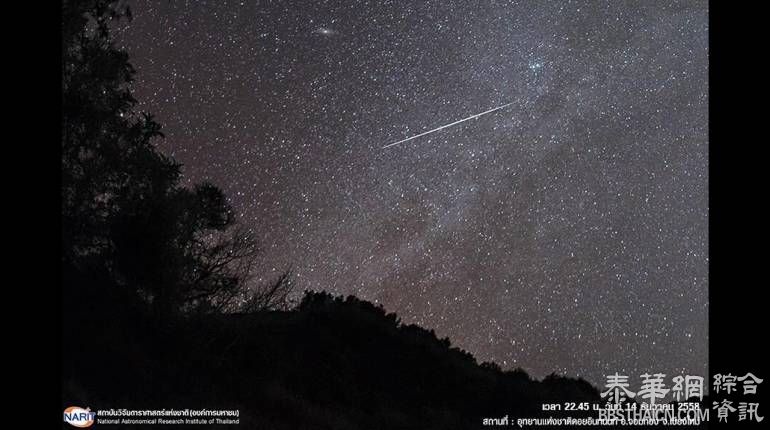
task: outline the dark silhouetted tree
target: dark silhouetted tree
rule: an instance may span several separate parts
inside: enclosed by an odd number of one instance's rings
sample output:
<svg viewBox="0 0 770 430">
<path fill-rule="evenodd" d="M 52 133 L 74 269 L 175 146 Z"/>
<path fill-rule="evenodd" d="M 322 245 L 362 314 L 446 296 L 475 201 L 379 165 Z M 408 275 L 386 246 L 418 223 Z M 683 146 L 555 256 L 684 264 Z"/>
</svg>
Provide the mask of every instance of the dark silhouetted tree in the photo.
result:
<svg viewBox="0 0 770 430">
<path fill-rule="evenodd" d="M 210 184 L 200 184 L 190 188 L 179 186 L 180 165 L 157 151 L 152 140 L 161 136 L 160 126 L 151 116 L 137 111 L 130 89 L 134 71 L 125 52 L 115 47 L 110 36 L 110 27 L 117 20 L 130 18 L 130 10 L 114 0 L 63 1 L 62 160 L 62 251 L 64 265 L 82 273 L 96 274 L 112 284 L 137 293 L 163 315 L 185 310 L 208 310 L 232 307 L 232 300 L 244 300 L 243 291 L 254 291 L 257 303 L 265 293 L 259 287 L 243 288 L 250 276 L 257 247 L 253 236 L 235 228 L 232 210 L 220 189 Z"/>
</svg>

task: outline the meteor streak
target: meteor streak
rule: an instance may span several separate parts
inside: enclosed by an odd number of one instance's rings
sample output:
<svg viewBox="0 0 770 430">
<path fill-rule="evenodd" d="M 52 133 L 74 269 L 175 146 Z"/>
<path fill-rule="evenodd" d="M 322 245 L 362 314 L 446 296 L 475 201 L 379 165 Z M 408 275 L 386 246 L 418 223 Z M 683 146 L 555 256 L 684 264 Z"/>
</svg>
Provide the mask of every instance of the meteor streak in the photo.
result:
<svg viewBox="0 0 770 430">
<path fill-rule="evenodd" d="M 384 146 L 380 149 L 385 149 L 425 135 L 447 128 L 455 125 L 481 116 L 504 108 L 514 103 L 512 102 L 489 110 L 488 110 L 454 122 L 439 127 L 419 134 Z"/>
</svg>

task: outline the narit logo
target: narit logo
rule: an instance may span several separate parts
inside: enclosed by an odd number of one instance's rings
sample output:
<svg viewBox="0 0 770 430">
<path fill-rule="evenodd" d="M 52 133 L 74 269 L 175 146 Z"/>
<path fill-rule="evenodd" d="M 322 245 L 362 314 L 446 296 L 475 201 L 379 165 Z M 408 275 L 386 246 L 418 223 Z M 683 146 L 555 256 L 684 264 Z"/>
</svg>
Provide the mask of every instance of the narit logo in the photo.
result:
<svg viewBox="0 0 770 430">
<path fill-rule="evenodd" d="M 75 427 L 82 428 L 90 427 L 94 422 L 96 412 L 91 412 L 89 408 L 85 409 L 77 406 L 70 406 L 64 410 L 64 421 Z"/>
</svg>

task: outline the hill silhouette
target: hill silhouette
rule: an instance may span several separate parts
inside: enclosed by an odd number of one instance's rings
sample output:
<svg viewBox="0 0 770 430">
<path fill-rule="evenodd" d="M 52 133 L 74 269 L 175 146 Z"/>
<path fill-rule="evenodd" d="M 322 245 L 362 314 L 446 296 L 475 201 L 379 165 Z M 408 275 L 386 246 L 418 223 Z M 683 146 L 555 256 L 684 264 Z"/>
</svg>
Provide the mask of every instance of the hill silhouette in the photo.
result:
<svg viewBox="0 0 770 430">
<path fill-rule="evenodd" d="M 552 375 L 536 382 L 521 370 L 501 371 L 495 364 L 478 364 L 471 354 L 451 346 L 449 339 L 438 339 L 433 332 L 414 325 L 401 325 L 396 315 L 356 297 L 333 297 L 327 293 L 307 292 L 295 310 L 228 314 L 201 314 L 161 327 L 139 302 L 101 293 L 105 289 L 85 279 L 69 278 L 78 285 L 79 293 L 65 296 L 65 305 L 77 308 L 79 317 L 65 320 L 63 340 L 66 351 L 63 364 L 64 397 L 69 402 L 99 408 L 204 408 L 241 409 L 241 424 L 251 428 L 291 429 L 306 428 L 352 429 L 437 428 L 478 428 L 483 418 L 507 415 L 525 417 L 543 416 L 542 403 L 600 402 L 599 392 L 586 381 Z"/>
<path fill-rule="evenodd" d="M 104 293 L 103 285 L 75 277 L 67 279 L 81 291 L 65 296 L 65 305 L 79 309 L 77 318 L 64 319 L 63 340 L 66 353 L 63 360 L 64 402 L 102 409 L 146 409 L 175 408 L 240 409 L 240 424 L 248 428 L 291 429 L 464 429 L 486 428 L 482 419 L 509 416 L 509 423 L 520 417 L 530 418 L 554 416 L 597 417 L 594 411 L 573 411 L 564 415 L 542 411 L 542 404 L 573 402 L 604 403 L 595 387 L 584 380 L 551 375 L 538 382 L 519 369 L 504 371 L 492 363 L 478 363 L 471 354 L 451 346 L 450 341 L 416 325 L 402 325 L 397 316 L 374 304 L 352 297 L 336 297 L 324 292 L 306 292 L 301 302 L 292 310 L 226 314 L 198 314 L 162 326 L 140 301 Z"/>
</svg>

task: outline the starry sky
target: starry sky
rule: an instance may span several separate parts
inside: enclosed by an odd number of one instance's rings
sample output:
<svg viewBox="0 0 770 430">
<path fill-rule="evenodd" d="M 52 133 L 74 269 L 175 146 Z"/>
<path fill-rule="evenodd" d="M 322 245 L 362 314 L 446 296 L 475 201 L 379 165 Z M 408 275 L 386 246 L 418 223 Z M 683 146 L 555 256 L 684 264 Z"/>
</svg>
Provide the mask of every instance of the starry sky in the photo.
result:
<svg viewBox="0 0 770 430">
<path fill-rule="evenodd" d="M 184 165 L 185 182 L 213 181 L 227 193 L 241 223 L 259 234 L 262 243 L 261 276 L 265 281 L 292 266 L 297 288 L 351 294 L 383 305 L 407 323 L 418 323 L 485 361 L 495 361 L 505 369 L 521 367 L 538 379 L 552 372 L 582 377 L 599 386 L 615 371 L 636 378 L 645 371 L 706 376 L 708 324 L 708 2 L 632 1 L 361 1 L 131 1 L 133 22 L 118 29 L 118 44 L 128 50 L 138 74 L 133 88 L 141 109 L 155 114 L 167 137 L 157 145 Z M 383 150 L 386 145 L 508 103 L 508 107 Z"/>
</svg>

